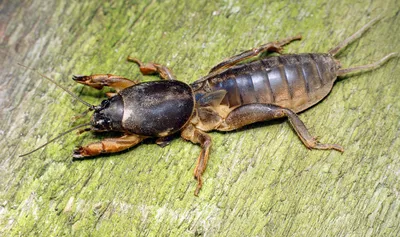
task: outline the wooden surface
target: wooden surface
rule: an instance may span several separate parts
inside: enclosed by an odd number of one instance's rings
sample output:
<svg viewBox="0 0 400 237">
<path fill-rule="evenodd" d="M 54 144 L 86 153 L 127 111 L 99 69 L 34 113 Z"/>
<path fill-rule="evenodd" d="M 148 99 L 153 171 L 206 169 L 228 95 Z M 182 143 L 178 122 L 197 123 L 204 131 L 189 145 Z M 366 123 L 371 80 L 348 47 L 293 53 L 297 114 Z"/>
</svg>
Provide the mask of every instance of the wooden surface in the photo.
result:
<svg viewBox="0 0 400 237">
<path fill-rule="evenodd" d="M 323 142 L 339 143 L 346 149 L 343 154 L 333 151 L 309 151 L 303 146 L 286 121 L 259 124 L 231 133 L 212 132 L 213 146 L 207 170 L 204 175 L 204 186 L 198 198 L 192 195 L 196 185 L 192 172 L 200 148 L 179 138 L 163 149 L 149 141 L 120 154 L 77 162 L 71 161 L 73 147 L 103 138 L 96 134 L 68 135 L 27 157 L 17 156 L 40 145 L 71 126 L 86 122 L 88 118 L 72 122 L 71 117 L 84 111 L 85 107 L 67 94 L 34 73 L 18 66 L 18 62 L 34 67 L 68 87 L 86 101 L 97 105 L 104 97 L 103 92 L 77 85 L 70 78 L 75 74 L 110 73 L 134 79 L 156 80 L 156 77 L 142 77 L 134 64 L 124 61 L 128 54 L 146 61 L 155 61 L 171 67 L 179 80 L 191 82 L 206 74 L 209 69 L 224 58 L 263 43 L 302 33 L 303 41 L 293 43 L 286 48 L 287 53 L 326 52 L 379 14 L 385 18 L 338 56 L 345 67 L 373 62 L 392 52 L 400 52 L 400 1 L 355 1 L 345 0 L 288 2 L 284 1 L 259 1 L 243 4 L 238 1 L 213 1 L 206 4 L 199 1 L 91 1 L 21 1 L 5 0 L 0 2 L 0 154 L 0 236 L 24 236 L 28 235 L 49 236 L 73 235 L 166 236 L 227 236 L 400 236 L 400 156 L 400 71 L 398 58 L 392 60 L 376 71 L 356 75 L 337 82 L 328 99 L 299 115 L 313 133 Z"/>
</svg>

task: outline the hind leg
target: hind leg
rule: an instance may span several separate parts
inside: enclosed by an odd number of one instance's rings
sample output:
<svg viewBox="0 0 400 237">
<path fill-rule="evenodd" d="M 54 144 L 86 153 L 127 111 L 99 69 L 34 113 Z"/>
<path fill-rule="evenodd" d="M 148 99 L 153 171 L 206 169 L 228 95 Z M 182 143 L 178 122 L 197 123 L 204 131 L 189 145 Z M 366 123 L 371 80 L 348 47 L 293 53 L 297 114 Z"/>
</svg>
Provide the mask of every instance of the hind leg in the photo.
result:
<svg viewBox="0 0 400 237">
<path fill-rule="evenodd" d="M 248 105 L 242 106 L 232 111 L 222 123 L 215 129 L 222 131 L 228 131 L 236 129 L 252 123 L 271 120 L 279 118 L 287 117 L 290 123 L 298 136 L 306 147 L 310 149 L 315 149 L 328 150 L 333 149 L 342 152 L 344 151 L 340 145 L 334 144 L 323 144 L 318 142 L 309 132 L 305 125 L 295 113 L 289 109 L 283 108 L 275 105 L 265 104 L 252 104 Z"/>
<path fill-rule="evenodd" d="M 252 49 L 243 52 L 231 57 L 226 59 L 215 66 L 211 69 L 209 73 L 217 73 L 238 63 L 245 60 L 250 58 L 255 57 L 264 52 L 276 52 L 281 53 L 283 49 L 283 47 L 293 41 L 302 39 L 301 38 L 301 34 L 296 36 L 287 38 L 280 41 L 272 42 L 264 44 Z"/>
</svg>

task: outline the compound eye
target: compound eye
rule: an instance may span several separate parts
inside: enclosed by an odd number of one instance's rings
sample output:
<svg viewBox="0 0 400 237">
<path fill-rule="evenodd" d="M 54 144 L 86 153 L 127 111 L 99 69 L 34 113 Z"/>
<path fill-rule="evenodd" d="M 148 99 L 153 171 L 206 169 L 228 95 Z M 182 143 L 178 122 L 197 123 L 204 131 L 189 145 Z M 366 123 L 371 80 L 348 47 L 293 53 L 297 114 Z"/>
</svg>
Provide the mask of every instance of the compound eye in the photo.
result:
<svg viewBox="0 0 400 237">
<path fill-rule="evenodd" d="M 106 130 L 110 130 L 111 128 L 111 123 L 109 119 L 105 118 L 106 119 L 102 119 L 99 121 L 99 125 L 100 125 L 102 129 Z"/>
<path fill-rule="evenodd" d="M 97 121 L 96 122 L 96 127 L 101 128 L 102 128 L 104 124 L 104 120 L 102 119 Z"/>
<path fill-rule="evenodd" d="M 108 100 L 104 100 L 101 102 L 101 106 L 103 109 L 108 107 L 110 103 L 110 101 Z"/>
<path fill-rule="evenodd" d="M 93 119 L 92 126 L 94 130 L 99 132 L 103 131 L 107 131 L 110 130 L 110 121 L 108 119 L 104 118 L 98 118 L 94 120 Z"/>
</svg>

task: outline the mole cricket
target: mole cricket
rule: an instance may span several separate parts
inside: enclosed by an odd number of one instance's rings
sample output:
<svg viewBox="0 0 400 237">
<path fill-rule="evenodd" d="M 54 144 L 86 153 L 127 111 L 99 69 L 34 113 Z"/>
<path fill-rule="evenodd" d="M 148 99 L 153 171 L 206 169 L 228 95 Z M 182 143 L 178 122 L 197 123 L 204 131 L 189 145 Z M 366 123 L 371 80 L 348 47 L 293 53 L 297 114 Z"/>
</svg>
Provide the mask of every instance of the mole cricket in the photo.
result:
<svg viewBox="0 0 400 237">
<path fill-rule="evenodd" d="M 62 133 L 45 144 L 21 156 L 29 155 L 58 138 L 74 130 L 85 127 L 79 133 L 86 131 L 101 132 L 117 131 L 124 133 L 122 137 L 106 139 L 77 148 L 73 151 L 73 158 L 77 159 L 122 151 L 134 146 L 148 138 L 157 138 L 156 143 L 162 146 L 166 145 L 172 135 L 179 132 L 182 138 L 202 146 L 194 171 L 194 176 L 197 181 L 197 186 L 194 193 L 197 196 L 202 186 L 202 175 L 206 168 L 212 142 L 211 137 L 206 133 L 213 130 L 222 131 L 231 131 L 253 123 L 287 117 L 296 134 L 307 148 L 314 149 L 345 151 L 340 145 L 320 143 L 309 132 L 297 114 L 316 104 L 329 94 L 337 77 L 355 72 L 372 70 L 378 68 L 391 58 L 396 57 L 398 53 L 390 53 L 375 63 L 344 69 L 334 57 L 338 52 L 357 39 L 380 19 L 376 18 L 368 23 L 354 34 L 326 53 L 282 54 L 283 47 L 293 41 L 302 39 L 300 35 L 273 42 L 267 43 L 224 60 L 212 68 L 209 74 L 190 84 L 176 80 L 168 67 L 155 63 L 143 63 L 136 58 L 128 57 L 128 61 L 135 62 L 143 75 L 158 74 L 162 80 L 141 83 L 119 76 L 108 74 L 99 74 L 87 76 L 73 76 L 74 81 L 100 90 L 105 86 L 113 88 L 116 93 L 107 93 L 108 99 L 103 100 L 99 106 L 89 104 L 52 79 L 32 69 L 64 90 L 90 108 L 83 115 L 90 111 L 94 111 L 89 123 L 82 124 Z M 256 58 L 260 53 L 276 52 L 281 55 L 262 58 Z M 243 60 L 254 59 L 244 64 Z"/>
</svg>

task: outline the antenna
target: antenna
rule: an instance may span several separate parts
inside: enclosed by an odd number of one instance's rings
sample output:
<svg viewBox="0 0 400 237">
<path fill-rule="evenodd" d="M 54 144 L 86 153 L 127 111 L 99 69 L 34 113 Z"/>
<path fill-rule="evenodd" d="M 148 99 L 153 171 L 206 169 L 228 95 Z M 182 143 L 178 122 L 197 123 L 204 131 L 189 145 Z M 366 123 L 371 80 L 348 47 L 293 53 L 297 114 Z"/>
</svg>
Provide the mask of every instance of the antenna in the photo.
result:
<svg viewBox="0 0 400 237">
<path fill-rule="evenodd" d="M 82 127 L 91 125 L 90 123 L 86 123 L 74 127 L 66 131 L 61 133 L 55 137 L 53 138 L 49 141 L 42 145 L 27 153 L 20 155 L 19 157 L 27 156 L 27 155 L 31 154 L 36 151 L 44 147 L 50 143 L 63 136 L 73 131 Z M 87 129 L 85 129 L 81 131 L 79 132 L 81 133 L 88 130 Z"/>
<path fill-rule="evenodd" d="M 95 110 L 95 106 L 87 102 L 80 98 L 76 95 L 70 91 L 65 87 L 60 84 L 54 80 L 39 72 L 36 69 L 32 68 L 29 67 L 19 63 L 17 64 L 27 69 L 31 70 L 35 72 L 44 78 L 51 82 L 57 86 L 62 89 L 69 94 L 74 98 L 76 99 L 85 105 L 89 107 L 89 110 Z"/>
<path fill-rule="evenodd" d="M 35 69 L 24 65 L 20 63 L 17 64 L 27 69 L 31 70 L 35 72 L 39 75 L 56 85 L 58 87 L 62 89 L 74 98 L 76 99 L 88 107 L 89 107 L 89 110 L 84 113 L 85 114 L 89 111 L 95 110 L 96 108 L 95 106 L 83 100 L 63 86 L 51 78 L 39 72 Z M 26 156 L 33 153 L 42 148 L 46 146 L 50 143 L 63 136 L 73 131 L 86 126 L 90 126 L 92 124 L 88 123 L 86 123 L 74 127 L 66 131 L 61 133 L 44 144 L 27 153 L 20 155 L 20 157 Z M 84 129 L 79 131 L 79 135 L 83 132 L 91 130 L 89 129 L 91 128 L 86 128 Z"/>
</svg>

